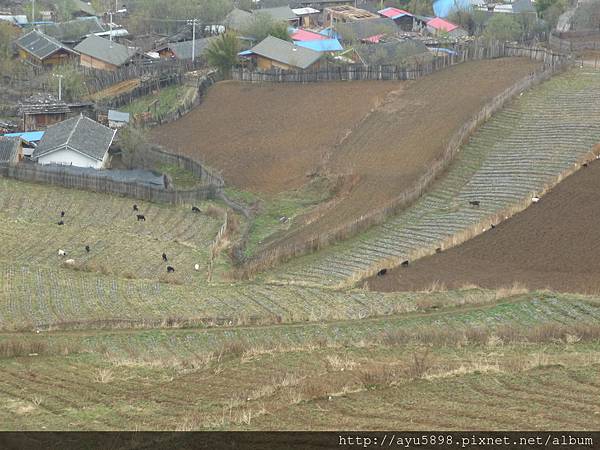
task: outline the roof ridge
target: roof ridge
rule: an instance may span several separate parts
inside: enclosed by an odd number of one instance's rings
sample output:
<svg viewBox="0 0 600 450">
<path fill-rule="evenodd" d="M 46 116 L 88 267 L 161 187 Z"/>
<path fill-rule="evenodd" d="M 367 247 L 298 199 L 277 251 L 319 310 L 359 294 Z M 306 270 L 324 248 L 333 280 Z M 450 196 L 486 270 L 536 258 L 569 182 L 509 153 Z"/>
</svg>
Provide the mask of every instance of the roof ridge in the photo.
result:
<svg viewBox="0 0 600 450">
<path fill-rule="evenodd" d="M 83 116 L 81 113 L 79 117 L 78 117 L 74 127 L 72 129 L 65 143 L 65 145 L 69 145 L 70 140 L 79 124 Z"/>
</svg>

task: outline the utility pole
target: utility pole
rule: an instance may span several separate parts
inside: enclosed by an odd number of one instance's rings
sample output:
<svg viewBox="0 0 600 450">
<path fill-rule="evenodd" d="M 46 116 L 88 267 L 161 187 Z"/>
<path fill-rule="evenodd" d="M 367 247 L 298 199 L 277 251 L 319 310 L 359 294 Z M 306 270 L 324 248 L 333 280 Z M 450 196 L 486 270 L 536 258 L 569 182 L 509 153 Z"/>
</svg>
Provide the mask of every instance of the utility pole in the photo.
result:
<svg viewBox="0 0 600 450">
<path fill-rule="evenodd" d="M 59 81 L 59 88 L 58 99 L 59 101 L 62 100 L 62 81 L 63 75 L 61 74 L 54 74 L 53 76 L 57 77 Z"/>
<path fill-rule="evenodd" d="M 191 58 L 193 64 L 195 60 L 195 38 L 196 26 L 197 18 L 196 20 L 195 18 L 190 21 L 188 21 L 188 25 L 191 21 L 192 27 L 192 56 Z"/>
<path fill-rule="evenodd" d="M 35 0 L 32 0 L 32 16 L 31 21 L 32 23 L 35 22 Z"/>
<path fill-rule="evenodd" d="M 111 49 L 112 47 L 112 41 L 113 39 L 112 35 L 113 29 L 113 23 L 112 19 L 113 19 L 112 11 L 109 11 L 109 39 L 110 43 L 109 45 Z"/>
</svg>

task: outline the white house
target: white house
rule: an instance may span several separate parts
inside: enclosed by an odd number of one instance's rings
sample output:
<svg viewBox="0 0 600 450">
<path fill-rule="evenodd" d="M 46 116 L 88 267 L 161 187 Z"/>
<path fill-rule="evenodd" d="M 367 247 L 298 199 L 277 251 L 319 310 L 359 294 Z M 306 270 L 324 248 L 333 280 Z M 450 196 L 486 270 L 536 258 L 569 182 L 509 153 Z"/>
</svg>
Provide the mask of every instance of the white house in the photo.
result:
<svg viewBox="0 0 600 450">
<path fill-rule="evenodd" d="M 82 115 L 53 125 L 46 130 L 31 158 L 41 164 L 49 164 L 70 165 L 80 167 L 91 167 L 97 169 L 104 168 L 108 160 L 108 150 L 117 132 Z"/>
<path fill-rule="evenodd" d="M 109 127 L 113 129 L 120 128 L 129 124 L 130 120 L 130 114 L 127 112 L 123 112 L 115 110 L 108 110 L 108 119 Z"/>
</svg>

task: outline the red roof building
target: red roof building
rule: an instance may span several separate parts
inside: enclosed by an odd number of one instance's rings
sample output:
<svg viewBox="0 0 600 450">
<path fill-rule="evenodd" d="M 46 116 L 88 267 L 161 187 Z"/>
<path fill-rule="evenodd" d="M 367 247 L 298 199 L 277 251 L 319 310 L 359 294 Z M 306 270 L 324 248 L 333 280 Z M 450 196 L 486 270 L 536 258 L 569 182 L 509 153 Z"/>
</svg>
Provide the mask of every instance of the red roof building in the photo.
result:
<svg viewBox="0 0 600 450">
<path fill-rule="evenodd" d="M 315 32 L 310 31 L 301 29 L 297 29 L 292 32 L 290 36 L 291 36 L 292 40 L 299 41 L 305 41 L 324 40 L 328 39 L 328 37 Z"/>
<path fill-rule="evenodd" d="M 443 31 L 450 32 L 460 27 L 459 26 L 438 17 L 432 19 L 427 22 L 427 26 L 439 31 Z"/>
</svg>

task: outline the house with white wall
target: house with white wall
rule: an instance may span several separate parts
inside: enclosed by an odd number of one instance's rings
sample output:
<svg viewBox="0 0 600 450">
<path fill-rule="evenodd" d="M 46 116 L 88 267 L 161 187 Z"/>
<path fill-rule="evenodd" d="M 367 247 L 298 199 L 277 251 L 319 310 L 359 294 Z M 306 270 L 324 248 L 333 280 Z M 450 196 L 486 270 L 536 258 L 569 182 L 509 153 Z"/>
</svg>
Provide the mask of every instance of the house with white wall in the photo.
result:
<svg viewBox="0 0 600 450">
<path fill-rule="evenodd" d="M 108 161 L 109 155 L 108 151 L 117 132 L 82 115 L 56 124 L 48 128 L 32 155 L 32 159 L 40 164 L 49 164 L 70 165 L 80 167 L 91 167 L 97 169 L 101 169 L 105 167 Z"/>
</svg>

